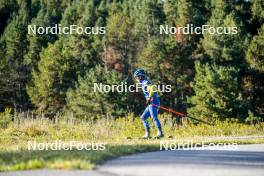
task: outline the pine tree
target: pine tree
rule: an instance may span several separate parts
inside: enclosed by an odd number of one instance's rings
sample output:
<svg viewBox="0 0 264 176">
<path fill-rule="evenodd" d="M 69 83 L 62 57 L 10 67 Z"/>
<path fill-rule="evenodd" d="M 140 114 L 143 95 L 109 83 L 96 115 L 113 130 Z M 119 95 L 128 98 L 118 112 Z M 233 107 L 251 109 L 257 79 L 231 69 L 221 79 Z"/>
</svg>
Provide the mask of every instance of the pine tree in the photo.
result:
<svg viewBox="0 0 264 176">
<path fill-rule="evenodd" d="M 244 53 L 245 46 L 244 48 L 245 35 L 243 29 L 243 25 L 241 24 L 241 20 L 237 17 L 235 13 L 229 10 L 230 6 L 222 0 L 217 0 L 219 1 L 215 1 L 216 4 L 211 17 L 207 25 L 214 27 L 223 27 L 228 28 L 233 27 L 237 27 L 237 34 L 211 34 L 207 31 L 204 35 L 204 39 L 202 42 L 202 44 L 206 54 L 210 56 L 210 58 L 216 62 L 221 63 L 228 63 L 239 64 L 243 63 Z"/>
<path fill-rule="evenodd" d="M 1 0 L 0 3 L 0 36 L 4 31 L 4 30 L 7 25 L 8 21 L 12 16 L 12 14 L 16 13 L 18 11 L 19 7 L 18 2 L 15 0 Z"/>
<path fill-rule="evenodd" d="M 83 76 L 86 70 L 94 66 L 98 58 L 92 44 L 93 42 L 93 37 L 86 34 L 77 34 L 67 35 L 61 34 L 54 44 L 49 44 L 47 48 L 43 49 L 40 54 L 40 61 L 38 62 L 37 69 L 34 69 L 32 73 L 32 81 L 28 87 L 28 93 L 30 96 L 32 103 L 38 108 L 39 112 L 43 112 L 48 115 L 53 115 L 62 110 L 66 103 L 66 94 L 68 89 L 74 87 L 75 83 L 77 80 L 78 76 Z M 66 9 L 61 22 L 62 26 L 68 26 L 72 23 L 82 27 L 93 26 L 94 22 L 94 6 L 93 2 L 87 3 L 83 1 L 75 1 Z"/>
<path fill-rule="evenodd" d="M 64 57 L 67 57 L 73 64 L 76 70 L 76 74 L 83 76 L 86 70 L 94 66 L 99 63 L 99 54 L 102 49 L 98 45 L 96 49 L 95 47 L 94 40 L 94 36 L 85 34 L 73 34 L 69 35 L 64 35 L 60 36 L 63 41 L 63 51 Z M 75 24 L 81 27 L 94 26 L 96 22 L 95 7 L 93 2 L 87 3 L 82 1 L 75 2 L 66 9 L 61 22 L 63 26 L 68 26 L 72 24 Z"/>
<path fill-rule="evenodd" d="M 38 113 L 44 113 L 50 116 L 55 115 L 58 111 L 62 109 L 65 104 L 65 96 L 68 86 L 75 84 L 66 78 L 73 76 L 69 73 L 72 66 L 67 61 L 62 55 L 62 41 L 58 40 L 53 44 L 49 44 L 47 48 L 43 50 L 40 54 L 40 60 L 38 63 L 38 67 L 32 71 L 32 81 L 28 84 L 27 89 L 30 99 L 33 104 L 37 109 Z"/>
<path fill-rule="evenodd" d="M 263 51 L 264 43 L 264 25 L 262 25 L 262 26 L 259 30 L 259 34 L 253 37 L 248 48 L 247 55 L 247 60 L 250 64 L 251 67 L 261 72 L 264 72 L 264 49 Z"/>
<path fill-rule="evenodd" d="M 107 32 L 105 38 L 106 39 L 105 44 L 103 59 L 103 60 L 108 67 L 121 71 L 122 71 L 122 73 L 127 75 L 130 70 L 131 72 L 131 66 L 134 58 L 135 46 L 136 48 L 135 43 L 133 31 L 133 24 L 132 20 L 123 13 L 119 11 L 119 13 L 112 14 L 108 19 L 107 24 Z"/>
<path fill-rule="evenodd" d="M 264 20 L 264 1 L 258 0 L 254 1 L 252 3 L 252 7 L 251 11 L 252 9 L 253 18 L 257 19 L 259 23 L 259 24 L 263 24 Z"/>
<path fill-rule="evenodd" d="M 217 0 L 212 4 L 214 8 L 210 19 L 207 24 L 214 27 L 237 27 L 237 34 L 213 34 L 205 33 L 202 43 L 204 54 L 201 59 L 204 64 L 197 62 L 196 65 L 196 71 L 193 85 L 192 85 L 195 95 L 188 99 L 191 106 L 187 111 L 192 115 L 198 117 L 212 119 L 237 118 L 242 119 L 246 117 L 245 110 L 248 103 L 242 93 L 242 75 L 244 74 L 245 64 L 245 42 L 246 38 L 243 30 L 243 26 L 233 10 L 233 6 L 225 1 L 221 0 Z"/>
<path fill-rule="evenodd" d="M 140 40 L 145 42 L 149 39 L 151 38 L 155 38 L 159 36 L 159 25 L 161 25 L 165 18 L 165 16 L 163 10 L 163 4 L 157 0 L 150 1 L 148 0 L 138 0 L 134 2 L 135 6 L 136 7 L 132 10 L 132 14 L 135 21 L 135 32 L 137 36 Z"/>
<path fill-rule="evenodd" d="M 262 26 L 259 30 L 259 34 L 254 36 L 249 45 L 246 56 L 247 61 L 249 64 L 250 69 L 246 82 L 245 86 L 245 90 L 250 101 L 251 105 L 251 111 L 259 115 L 262 115 L 264 111 L 264 91 L 263 93 L 264 87 L 263 79 L 264 75 L 264 54 L 263 50 L 264 44 L 264 25 L 262 25 Z"/>
<path fill-rule="evenodd" d="M 29 66 L 31 70 L 33 69 L 37 69 L 37 64 L 39 60 L 39 53 L 41 52 L 42 48 L 45 48 L 49 42 L 52 43 L 57 39 L 57 36 L 53 34 L 47 34 L 43 35 L 37 34 L 29 34 L 28 33 L 27 38 L 29 42 L 28 50 L 25 56 L 25 63 Z M 42 2 L 40 6 L 40 10 L 38 12 L 36 17 L 32 19 L 30 26 L 31 25 L 32 26 L 36 25 L 38 27 L 44 27 L 53 26 L 58 23 L 61 17 L 59 5 L 60 1 L 49 1 L 45 2 L 46 1 Z"/>
<path fill-rule="evenodd" d="M 1 38 L 1 53 L 2 57 L 1 58 L 1 63 L 5 64 L 2 66 L 0 72 L 1 81 L 0 84 L 1 90 L 0 94 L 4 105 L 15 108 L 15 110 L 22 110 L 26 109 L 28 105 L 27 102 L 27 96 L 25 88 L 28 77 L 27 72 L 28 74 L 27 67 L 23 63 L 23 56 L 26 50 L 26 46 L 27 42 L 26 40 L 27 26 L 29 20 L 28 11 L 29 5 L 27 1 L 20 1 L 19 4 L 19 10 L 18 14 L 14 14 L 10 23 L 7 25 Z"/>
<path fill-rule="evenodd" d="M 48 115 L 53 115 L 57 113 L 61 109 L 62 109 L 65 104 L 65 96 L 67 90 L 70 86 L 74 85 L 73 78 L 74 80 L 74 75 L 72 75 L 72 69 L 74 69 L 68 59 L 64 58 L 62 54 L 62 41 L 58 40 L 53 44 L 49 44 L 47 48 L 43 50 L 40 54 L 40 60 L 38 64 L 38 71 L 33 69 L 32 78 L 32 83 L 28 86 L 27 90 L 31 100 L 33 104 L 37 107 L 39 112 L 44 112 Z"/>
<path fill-rule="evenodd" d="M 105 89 L 100 90 L 100 84 L 109 86 L 116 85 L 120 85 L 121 81 L 120 76 L 117 71 L 111 70 L 113 71 L 108 71 L 104 68 L 100 66 L 96 66 L 96 67 L 88 71 L 83 78 L 79 76 L 78 83 L 75 89 L 72 89 L 67 92 L 67 105 L 64 111 L 69 114 L 73 113 L 76 117 L 84 119 L 98 118 L 103 116 L 108 117 L 115 117 L 123 115 L 126 111 L 126 107 L 124 101 L 126 100 L 126 96 L 125 92 L 119 93 L 114 90 L 113 92 L 109 88 L 109 92 L 105 91 Z"/>
<path fill-rule="evenodd" d="M 240 88 L 238 80 L 239 76 L 239 70 L 234 67 L 226 66 L 219 66 L 215 64 L 208 64 L 210 63 L 203 64 L 197 61 L 195 64 L 195 70 L 196 72 L 194 81 L 192 85 L 196 95 L 188 99 L 189 103 L 193 106 L 188 109 L 188 114 L 191 116 L 207 120 L 212 120 L 230 118 L 236 118 L 243 119 L 245 114 L 247 111 L 245 108 L 246 103 L 243 99 L 241 94 L 238 91 Z"/>
</svg>

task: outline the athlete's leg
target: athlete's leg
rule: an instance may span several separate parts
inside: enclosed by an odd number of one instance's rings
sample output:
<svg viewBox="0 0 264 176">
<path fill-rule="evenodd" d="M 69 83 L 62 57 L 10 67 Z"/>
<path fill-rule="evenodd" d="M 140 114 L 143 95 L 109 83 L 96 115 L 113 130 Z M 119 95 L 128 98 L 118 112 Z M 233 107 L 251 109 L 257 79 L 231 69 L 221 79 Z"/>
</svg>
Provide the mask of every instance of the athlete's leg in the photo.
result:
<svg viewBox="0 0 264 176">
<path fill-rule="evenodd" d="M 150 115 L 152 118 L 154 122 L 157 129 L 158 129 L 157 138 L 160 138 L 164 136 L 162 130 L 160 122 L 158 118 L 158 107 L 151 105 L 150 104 L 149 109 Z"/>
<path fill-rule="evenodd" d="M 147 120 L 150 115 L 149 107 L 146 107 L 146 108 L 141 117 L 145 130 L 145 136 L 143 137 L 148 138 L 150 135 L 150 129 L 149 124 Z"/>
<path fill-rule="evenodd" d="M 158 118 L 158 107 L 151 105 L 149 105 L 149 111 L 150 115 L 152 118 L 156 127 L 156 128 L 160 128 L 161 126 L 160 122 Z"/>
<path fill-rule="evenodd" d="M 147 120 L 150 115 L 150 112 L 148 107 L 146 107 L 146 108 L 141 116 L 142 121 L 145 129 L 149 128 L 149 124 Z"/>
</svg>

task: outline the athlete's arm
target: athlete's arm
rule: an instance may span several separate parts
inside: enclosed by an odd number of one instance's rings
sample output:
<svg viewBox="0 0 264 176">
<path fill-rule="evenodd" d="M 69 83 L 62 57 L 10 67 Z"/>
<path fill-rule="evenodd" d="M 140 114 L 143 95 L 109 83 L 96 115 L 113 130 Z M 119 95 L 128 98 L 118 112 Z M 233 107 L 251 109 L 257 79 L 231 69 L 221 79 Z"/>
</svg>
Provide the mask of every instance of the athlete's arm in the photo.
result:
<svg viewBox="0 0 264 176">
<path fill-rule="evenodd" d="M 149 99 L 152 99 L 153 98 L 153 94 L 158 91 L 157 90 L 157 89 L 155 85 L 149 84 L 148 84 L 146 88 L 147 88 L 147 91 L 149 95 Z"/>
</svg>

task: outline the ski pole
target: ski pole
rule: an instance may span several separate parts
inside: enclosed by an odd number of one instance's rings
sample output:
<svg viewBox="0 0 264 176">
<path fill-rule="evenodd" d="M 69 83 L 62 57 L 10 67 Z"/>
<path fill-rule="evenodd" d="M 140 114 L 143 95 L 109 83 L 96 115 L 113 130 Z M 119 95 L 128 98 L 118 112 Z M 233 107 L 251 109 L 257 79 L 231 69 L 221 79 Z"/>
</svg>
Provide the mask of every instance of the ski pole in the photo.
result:
<svg viewBox="0 0 264 176">
<path fill-rule="evenodd" d="M 164 108 L 166 107 L 155 105 L 157 104 L 153 104 L 151 105 L 155 106 L 159 108 L 167 111 L 175 114 L 180 116 L 184 116 L 186 115 L 180 112 L 175 111 L 169 108 Z"/>
<path fill-rule="evenodd" d="M 186 114 L 179 112 L 176 111 L 172 109 L 164 107 L 165 106 L 159 106 L 155 104 L 151 104 L 154 106 L 164 110 L 180 116 L 186 116 L 186 117 L 197 121 L 200 122 L 210 125 L 214 125 L 213 124 L 203 121 L 199 119 L 194 118 L 186 115 Z"/>
</svg>

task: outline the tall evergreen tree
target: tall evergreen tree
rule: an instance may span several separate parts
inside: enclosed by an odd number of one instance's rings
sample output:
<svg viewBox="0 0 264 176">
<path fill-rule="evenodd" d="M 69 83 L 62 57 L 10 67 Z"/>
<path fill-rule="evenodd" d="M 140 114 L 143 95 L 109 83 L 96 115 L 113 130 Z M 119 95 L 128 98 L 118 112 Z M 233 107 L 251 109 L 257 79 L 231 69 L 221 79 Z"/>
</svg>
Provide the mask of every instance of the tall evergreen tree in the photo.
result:
<svg viewBox="0 0 264 176">
<path fill-rule="evenodd" d="M 27 96 L 25 88 L 28 76 L 27 73 L 27 67 L 23 63 L 23 57 L 25 53 L 27 43 L 26 39 L 27 29 L 27 25 L 29 21 L 28 11 L 29 5 L 27 1 L 19 1 L 19 10 L 18 14 L 14 14 L 12 19 L 5 29 L 3 35 L 1 39 L 1 55 L 2 53 L 1 63 L 4 63 L 0 70 L 1 80 L 0 84 L 1 89 L 0 93 L 2 102 L 5 106 L 9 106 L 14 108 L 17 110 L 22 110 L 26 109 L 28 105 L 27 102 Z"/>
<path fill-rule="evenodd" d="M 251 11 L 252 9 L 253 18 L 254 18 L 260 23 L 258 24 L 263 24 L 264 20 L 264 1 L 258 0 L 254 1 L 252 3 L 252 7 Z"/>
<path fill-rule="evenodd" d="M 30 26 L 34 27 L 34 25 L 38 27 L 48 27 L 53 26 L 58 23 L 61 17 L 61 12 L 59 7 L 61 2 L 59 1 L 43 1 L 40 5 L 40 9 L 36 17 L 32 19 Z M 36 69 L 37 64 L 39 60 L 39 53 L 41 52 L 42 48 L 45 48 L 49 42 L 53 43 L 57 38 L 57 36 L 53 34 L 46 34 L 42 35 L 38 34 L 28 34 L 27 36 L 28 42 L 29 40 L 28 50 L 25 56 L 25 64 L 27 64 L 30 68 L 31 69 Z"/>
<path fill-rule="evenodd" d="M 191 106 L 188 110 L 190 114 L 198 117 L 207 118 L 211 117 L 220 119 L 233 117 L 242 119 L 246 117 L 245 110 L 247 103 L 243 97 L 242 92 L 242 75 L 244 74 L 245 62 L 245 55 L 244 51 L 245 47 L 245 37 L 242 24 L 233 11 L 233 6 L 222 0 L 218 0 L 213 3 L 214 8 L 212 15 L 207 25 L 215 27 L 237 27 L 237 34 L 214 34 L 206 33 L 202 42 L 202 45 L 205 53 L 205 57 L 202 57 L 203 62 L 207 62 L 207 64 L 196 63 L 196 72 L 193 85 L 195 95 L 189 99 Z M 217 97 L 216 99 L 212 97 Z"/>
<path fill-rule="evenodd" d="M 1 0 L 0 3 L 0 36 L 4 31 L 4 30 L 7 25 L 8 21 L 12 16 L 12 14 L 17 13 L 17 12 L 19 8 L 18 4 L 16 0 Z"/>
<path fill-rule="evenodd" d="M 68 89 L 74 87 L 75 83 L 77 80 L 78 76 L 83 76 L 86 70 L 94 66 L 97 61 L 98 64 L 98 58 L 92 44 L 93 41 L 93 37 L 87 34 L 75 34 L 70 34 L 72 35 L 63 34 L 59 35 L 59 39 L 54 44 L 50 44 L 47 48 L 43 49 L 40 55 L 40 60 L 38 63 L 37 69 L 34 69 L 32 75 L 32 81 L 28 87 L 28 92 L 33 103 L 37 107 L 40 112 L 44 112 L 48 115 L 54 115 L 66 105 L 66 94 Z M 83 1 L 75 1 L 66 9 L 61 22 L 62 26 L 68 26 L 72 24 L 82 27 L 93 26 L 95 22 L 94 11 L 94 6 L 93 2 L 87 3 Z"/>
<path fill-rule="evenodd" d="M 250 98 L 252 106 L 251 111 L 256 113 L 259 115 L 264 115 L 264 85 L 263 81 L 264 73 L 264 54 L 263 50 L 264 44 L 264 25 L 262 25 L 262 26 L 259 30 L 259 31 L 258 35 L 255 35 L 251 41 L 249 46 L 247 52 L 246 58 L 248 62 L 251 69 L 249 70 L 251 71 L 249 75 L 247 80 L 247 84 L 245 85 L 245 89 L 246 89 L 248 93 L 248 97 Z"/>
<path fill-rule="evenodd" d="M 72 34 L 70 35 L 63 35 L 59 37 L 63 40 L 63 52 L 64 56 L 70 59 L 73 64 L 76 70 L 76 75 L 84 75 L 86 69 L 93 67 L 100 62 L 99 61 L 100 56 L 99 56 L 102 46 L 97 46 L 99 45 L 94 46 L 94 36 L 86 34 Z M 88 27 L 92 27 L 96 25 L 97 18 L 95 12 L 95 4 L 91 1 L 87 3 L 83 1 L 74 2 L 74 3 L 66 9 L 61 22 L 63 26 L 68 26 L 72 24 L 76 24 L 76 25 L 84 28 L 88 26 Z M 95 29 L 94 31 L 100 31 Z M 94 35 L 99 35 L 98 33 Z M 74 77 L 77 78 L 77 76 Z"/>
<path fill-rule="evenodd" d="M 57 113 L 65 104 L 65 96 L 66 92 L 70 85 L 74 85 L 71 79 L 67 79 L 72 76 L 71 73 L 71 66 L 67 58 L 64 58 L 62 54 L 62 41 L 58 40 L 53 44 L 49 44 L 47 48 L 41 52 L 40 56 L 40 60 L 38 64 L 38 71 L 33 70 L 32 77 L 32 83 L 28 87 L 28 93 L 33 104 L 37 107 L 39 112 L 44 112 L 49 115 L 53 115 Z"/>
<path fill-rule="evenodd" d="M 259 30 L 259 34 L 253 37 L 248 48 L 247 55 L 247 60 L 250 64 L 251 67 L 261 72 L 264 72 L 264 49 L 263 51 L 264 43 L 264 25 L 262 25 L 262 26 Z"/>
<path fill-rule="evenodd" d="M 225 27 L 228 33 L 228 28 L 237 27 L 237 34 L 211 34 L 207 31 L 204 35 L 204 39 L 202 42 L 202 44 L 206 54 L 210 56 L 210 58 L 216 62 L 221 63 L 228 63 L 239 64 L 243 63 L 244 53 L 245 46 L 244 48 L 245 35 L 241 21 L 232 10 L 230 6 L 225 1 L 221 0 L 215 1 L 215 6 L 210 19 L 207 24 L 208 25 L 214 27 Z"/>
<path fill-rule="evenodd" d="M 215 64 L 208 64 L 210 63 L 203 64 L 197 61 L 195 65 L 195 70 L 196 72 L 194 81 L 192 85 L 196 95 L 188 99 L 189 103 L 195 106 L 188 109 L 188 114 L 195 117 L 208 120 L 212 120 L 230 118 L 234 118 L 243 119 L 245 114 L 247 111 L 246 107 L 246 103 L 243 99 L 241 93 L 239 93 L 239 87 L 238 78 L 239 72 L 236 68 L 228 66 L 218 66 Z"/>
<path fill-rule="evenodd" d="M 106 64 L 107 65 L 113 68 L 118 70 L 127 75 L 130 70 L 131 72 L 131 65 L 133 64 L 133 60 L 135 56 L 134 54 L 135 52 L 135 43 L 133 31 L 133 24 L 132 20 L 123 13 L 119 11 L 119 13 L 112 14 L 108 19 L 107 24 L 107 31 L 105 39 L 106 39 L 105 44 L 103 59 Z"/>
<path fill-rule="evenodd" d="M 135 32 L 141 41 L 142 41 L 146 42 L 148 39 L 158 37 L 159 35 L 159 25 L 162 24 L 165 19 L 165 16 L 163 10 L 163 5 L 160 1 L 156 0 L 151 1 L 147 0 L 138 0 L 134 2 L 134 4 L 135 8 L 132 10 L 132 14 L 135 21 Z"/>
</svg>

